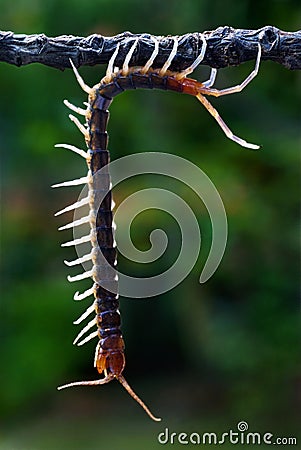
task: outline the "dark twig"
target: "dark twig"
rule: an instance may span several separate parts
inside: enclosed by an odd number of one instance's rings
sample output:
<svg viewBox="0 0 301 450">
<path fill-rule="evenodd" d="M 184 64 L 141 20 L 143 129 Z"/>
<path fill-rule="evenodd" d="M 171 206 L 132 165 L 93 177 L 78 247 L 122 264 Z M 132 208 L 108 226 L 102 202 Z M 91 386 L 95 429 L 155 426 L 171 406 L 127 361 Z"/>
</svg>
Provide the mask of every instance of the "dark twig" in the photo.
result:
<svg viewBox="0 0 301 450">
<path fill-rule="evenodd" d="M 43 34 L 35 35 L 15 34 L 11 32 L 0 32 L 0 61 L 20 66 L 36 62 L 63 70 L 70 66 L 69 57 L 73 60 L 77 67 L 85 65 L 107 64 L 118 43 L 121 43 L 120 51 L 116 60 L 117 65 L 123 61 L 133 38 L 140 37 L 139 43 L 131 61 L 131 65 L 143 65 L 148 59 L 153 50 L 154 46 L 151 35 L 146 33 L 137 35 L 127 32 L 111 37 L 106 37 L 95 34 L 85 38 L 66 35 L 50 38 Z M 284 32 L 272 26 L 267 26 L 257 30 L 234 29 L 228 26 L 224 26 L 212 31 L 204 32 L 207 42 L 207 50 L 202 64 L 217 68 L 238 65 L 242 62 L 257 58 L 258 42 L 262 47 L 262 59 L 274 61 L 291 70 L 301 69 L 301 31 L 291 32 Z M 190 33 L 178 37 L 179 41 L 178 52 L 172 63 L 171 70 L 179 71 L 187 67 L 198 56 L 202 43 L 199 33 Z M 162 67 L 172 47 L 173 42 L 170 36 L 160 39 L 160 50 L 153 67 Z"/>
</svg>

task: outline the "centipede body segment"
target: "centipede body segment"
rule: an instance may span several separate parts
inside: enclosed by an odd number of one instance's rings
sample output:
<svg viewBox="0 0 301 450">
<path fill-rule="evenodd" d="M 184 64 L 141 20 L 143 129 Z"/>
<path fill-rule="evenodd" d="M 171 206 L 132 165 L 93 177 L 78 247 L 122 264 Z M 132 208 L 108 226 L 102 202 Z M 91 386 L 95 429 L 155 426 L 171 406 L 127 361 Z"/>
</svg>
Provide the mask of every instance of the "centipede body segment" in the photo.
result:
<svg viewBox="0 0 301 450">
<path fill-rule="evenodd" d="M 65 104 L 73 111 L 85 117 L 86 121 L 85 126 L 72 114 L 70 118 L 84 135 L 87 147 L 87 152 L 67 144 L 58 144 L 57 147 L 64 147 L 85 158 L 88 166 L 88 175 L 82 178 L 54 185 L 54 187 L 88 184 L 88 196 L 58 212 L 57 215 L 89 205 L 89 215 L 59 228 L 62 230 L 78 226 L 84 223 L 90 223 L 90 234 L 61 245 L 76 245 L 86 241 L 91 243 L 91 252 L 71 262 L 64 261 L 69 267 L 88 261 L 92 261 L 92 269 L 74 277 L 68 277 L 69 281 L 76 281 L 91 277 L 94 285 L 82 294 L 76 293 L 74 297 L 78 301 L 93 295 L 93 302 L 75 323 L 80 323 L 93 313 L 95 317 L 83 328 L 74 341 L 76 345 L 81 345 L 98 336 L 94 364 L 98 372 L 105 375 L 100 380 L 75 382 L 61 386 L 58 389 L 79 385 L 98 385 L 107 383 L 116 378 L 128 392 L 144 409 L 151 418 L 157 421 L 161 419 L 155 417 L 140 398 L 136 395 L 123 376 L 123 371 L 125 366 L 124 341 L 122 337 L 118 295 L 117 252 L 114 236 L 114 228 L 110 176 L 106 168 L 109 162 L 107 125 L 109 117 L 109 107 L 115 97 L 124 91 L 138 88 L 167 90 L 191 95 L 196 97 L 216 120 L 226 135 L 238 144 L 251 149 L 258 149 L 258 145 L 250 144 L 233 134 L 204 95 L 220 96 L 239 92 L 257 75 L 261 53 L 260 45 L 255 68 L 242 84 L 231 88 L 220 90 L 212 88 L 216 75 L 216 70 L 212 69 L 211 75 L 208 81 L 201 83 L 187 77 L 203 59 L 206 51 L 206 41 L 203 36 L 203 45 L 199 56 L 189 68 L 182 72 L 172 72 L 168 69 L 176 53 L 178 44 L 176 39 L 171 53 L 161 69 L 152 70 L 152 65 L 159 50 L 159 41 L 154 39 L 154 51 L 144 67 L 128 67 L 139 40 L 134 40 L 121 69 L 113 67 L 119 49 L 118 45 L 109 63 L 106 74 L 100 83 L 91 88 L 85 84 L 71 61 L 72 66 L 79 84 L 88 95 L 87 109 L 79 108 L 65 100 Z M 96 326 L 96 330 L 86 335 L 89 330 Z"/>
</svg>

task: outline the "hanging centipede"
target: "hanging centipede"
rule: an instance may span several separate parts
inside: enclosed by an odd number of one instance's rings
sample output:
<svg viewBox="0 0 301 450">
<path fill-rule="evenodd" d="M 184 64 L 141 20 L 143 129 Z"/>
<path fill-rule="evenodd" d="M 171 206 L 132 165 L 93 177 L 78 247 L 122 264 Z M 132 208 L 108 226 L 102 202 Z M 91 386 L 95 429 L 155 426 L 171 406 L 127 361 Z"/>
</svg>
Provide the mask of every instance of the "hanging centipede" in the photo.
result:
<svg viewBox="0 0 301 450">
<path fill-rule="evenodd" d="M 227 137 L 242 146 L 251 149 L 258 149 L 259 145 L 251 144 L 233 134 L 214 107 L 209 102 L 204 95 L 220 96 L 240 92 L 258 73 L 261 56 L 261 48 L 258 44 L 258 54 L 254 70 L 250 74 L 240 85 L 220 90 L 212 88 L 218 70 L 211 69 L 210 79 L 202 83 L 187 77 L 199 64 L 205 56 L 206 48 L 206 38 L 202 35 L 202 47 L 199 55 L 190 67 L 178 73 L 168 70 L 177 52 L 178 42 L 177 38 L 173 38 L 173 48 L 162 69 L 151 69 L 159 50 L 159 38 L 152 37 L 154 48 L 150 58 L 143 67 L 130 67 L 130 62 L 140 39 L 133 39 L 121 69 L 114 66 L 120 47 L 119 43 L 109 62 L 105 77 L 92 88 L 86 85 L 71 60 L 70 62 L 78 82 L 82 88 L 88 95 L 88 101 L 85 109 L 74 106 L 65 99 L 64 103 L 72 110 L 86 118 L 85 126 L 73 115 L 69 116 L 85 137 L 87 152 L 69 144 L 57 144 L 56 147 L 64 147 L 84 157 L 88 166 L 88 175 L 82 178 L 57 184 L 52 187 L 88 184 L 88 196 L 58 212 L 56 215 L 79 208 L 84 205 L 89 205 L 89 215 L 64 226 L 59 229 L 73 228 L 84 223 L 90 223 L 90 234 L 62 245 L 76 245 L 86 241 L 91 243 L 90 253 L 66 264 L 72 266 L 88 261 L 92 261 L 92 269 L 74 277 L 68 277 L 69 281 L 75 281 L 91 277 L 94 285 L 82 294 L 76 293 L 74 299 L 81 300 L 93 295 L 93 303 L 75 323 L 80 323 L 93 313 L 95 317 L 83 328 L 74 341 L 78 345 L 82 345 L 94 337 L 98 337 L 95 355 L 94 365 L 103 378 L 92 381 L 82 381 L 65 384 L 57 389 L 81 385 L 101 385 L 117 379 L 127 391 L 144 409 L 151 418 L 156 421 L 162 420 L 153 415 L 145 404 L 130 387 L 122 374 L 125 366 L 124 343 L 121 331 L 121 323 L 119 310 L 116 244 L 114 238 L 115 225 L 113 220 L 111 187 L 109 174 L 105 169 L 109 162 L 107 125 L 109 116 L 108 109 L 114 97 L 126 90 L 131 90 L 136 88 L 169 90 L 194 96 L 200 101 L 215 119 Z M 95 325 L 97 330 L 83 337 Z M 128 46 L 128 39 L 123 43 Z M 98 177 L 99 170 L 103 176 Z M 109 264 L 110 270 L 106 270 Z"/>
</svg>

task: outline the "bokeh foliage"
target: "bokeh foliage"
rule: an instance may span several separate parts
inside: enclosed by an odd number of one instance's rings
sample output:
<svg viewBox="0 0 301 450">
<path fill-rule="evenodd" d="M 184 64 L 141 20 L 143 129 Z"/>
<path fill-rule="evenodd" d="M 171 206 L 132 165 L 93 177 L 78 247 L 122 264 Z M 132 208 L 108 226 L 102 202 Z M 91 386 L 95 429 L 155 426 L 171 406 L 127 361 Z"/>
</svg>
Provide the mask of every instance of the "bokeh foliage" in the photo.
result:
<svg viewBox="0 0 301 450">
<path fill-rule="evenodd" d="M 86 306 L 70 301 L 77 286 L 67 284 L 66 275 L 71 272 L 63 264 L 62 259 L 73 259 L 73 252 L 59 246 L 71 236 L 56 229 L 69 220 L 53 218 L 53 213 L 75 200 L 78 193 L 71 189 L 51 191 L 50 184 L 84 175 L 86 169 L 80 158 L 52 146 L 56 143 L 65 142 L 81 146 L 82 138 L 69 120 L 61 99 L 67 98 L 78 105 L 86 99 L 70 71 L 61 72 L 37 65 L 18 68 L 2 63 L 0 73 L 1 105 L 0 113 L 2 206 L 1 217 L 1 364 L 0 409 L 1 423 L 6 424 L 6 437 L 0 447 L 7 449 L 93 449 L 110 442 L 114 448 L 156 448 L 156 434 L 167 425 L 177 431 L 209 431 L 228 430 L 241 420 L 247 420 L 254 431 L 266 430 L 268 424 L 274 434 L 297 434 L 297 390 L 300 377 L 298 358 L 298 287 L 299 225 L 300 75 L 270 62 L 263 62 L 259 75 L 243 93 L 213 102 L 234 132 L 250 141 L 263 144 L 260 152 L 250 152 L 227 140 L 209 114 L 193 98 L 169 93 L 141 91 L 124 93 L 112 104 L 109 128 L 112 159 L 142 151 L 163 151 L 185 157 L 203 169 L 215 184 L 223 199 L 229 220 L 229 240 L 222 264 L 212 279 L 204 285 L 198 285 L 199 267 L 177 288 L 160 298 L 145 300 L 123 300 L 121 305 L 128 363 L 127 378 L 151 407 L 166 419 L 163 426 L 150 424 L 138 407 L 116 385 L 57 393 L 54 387 L 70 380 L 94 378 L 96 374 L 92 368 L 94 342 L 78 350 L 71 345 L 75 330 L 71 323 Z M 31 33 L 87 35 L 94 33 L 112 35 L 124 31 L 175 34 L 212 29 L 225 24 L 241 28 L 256 28 L 270 24 L 288 31 L 295 31 L 301 22 L 300 2 L 278 0 L 229 2 L 202 0 L 178 1 L 98 0 L 84 2 L 77 0 L 1 0 L 0 28 L 18 33 Z M 133 240 L 142 248 L 147 245 L 148 233 L 152 228 L 171 226 L 166 217 L 148 215 L 133 227 Z M 218 76 L 218 87 L 236 84 L 252 70 L 252 62 L 239 67 L 221 70 Z M 184 192 L 199 217 L 205 239 L 199 263 L 203 263 L 209 248 L 210 224 L 203 206 Z M 106 68 L 81 68 L 81 73 L 89 84 L 97 83 Z M 195 74 L 204 80 L 209 72 L 204 67 Z M 178 239 L 178 233 L 171 231 L 171 240 Z M 95 435 L 96 424 L 101 438 Z"/>
</svg>

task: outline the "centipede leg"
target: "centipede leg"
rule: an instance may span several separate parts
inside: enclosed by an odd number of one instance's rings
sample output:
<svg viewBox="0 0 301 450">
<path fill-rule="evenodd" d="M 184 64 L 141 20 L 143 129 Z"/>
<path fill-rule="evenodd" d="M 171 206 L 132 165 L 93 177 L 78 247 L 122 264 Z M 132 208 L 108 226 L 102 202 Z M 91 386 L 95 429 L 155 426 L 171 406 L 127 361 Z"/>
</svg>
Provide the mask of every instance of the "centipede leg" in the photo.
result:
<svg viewBox="0 0 301 450">
<path fill-rule="evenodd" d="M 95 349 L 94 360 L 94 366 L 96 369 L 97 365 L 98 354 L 100 347 L 100 341 L 98 341 L 98 342 Z"/>
<path fill-rule="evenodd" d="M 71 261 L 64 260 L 64 262 L 68 267 L 78 265 L 91 260 L 92 258 L 92 252 L 89 253 L 75 260 Z"/>
<path fill-rule="evenodd" d="M 87 175 L 89 176 L 78 178 L 80 179 L 76 179 L 68 181 L 55 184 L 50 187 L 54 188 L 61 187 L 76 186 L 84 184 L 87 184 L 90 180 L 90 174 Z M 80 151 L 82 150 L 78 149 L 76 149 Z M 83 153 L 85 153 L 84 151 Z M 61 229 L 63 229 L 62 227 Z"/>
<path fill-rule="evenodd" d="M 79 226 L 83 224 L 91 222 L 90 221 L 90 215 L 89 215 L 77 220 L 76 220 L 58 228 L 59 232 L 60 231 L 76 227 L 77 226 Z"/>
<path fill-rule="evenodd" d="M 71 114 L 69 114 L 69 117 L 72 122 L 76 125 L 79 130 L 80 130 L 87 140 L 89 139 L 89 133 L 87 129 L 78 119 L 78 118 L 74 116 Z"/>
<path fill-rule="evenodd" d="M 86 110 L 85 110 L 82 108 L 76 106 L 71 103 L 67 100 L 65 99 L 63 102 L 68 108 L 77 113 L 81 115 L 86 116 Z"/>
<path fill-rule="evenodd" d="M 60 215 L 64 213 L 88 204 L 89 202 L 89 197 L 87 197 L 74 203 L 73 204 L 66 207 L 62 210 L 58 211 L 55 215 L 56 216 Z"/>
<path fill-rule="evenodd" d="M 70 64 L 72 68 L 78 82 L 80 86 L 86 93 L 90 94 L 92 90 L 92 88 L 87 85 L 84 81 L 82 77 L 81 77 L 74 64 L 72 60 L 70 58 L 69 60 Z"/>
<path fill-rule="evenodd" d="M 91 328 L 97 324 L 95 316 L 78 334 L 74 340 L 73 342 L 74 346 L 86 332 Z"/>
<path fill-rule="evenodd" d="M 69 282 L 80 281 L 87 278 L 91 278 L 93 276 L 94 272 L 94 271 L 92 268 L 91 270 L 84 272 L 78 275 L 72 276 L 67 276 L 67 279 Z M 77 242 L 80 243 L 82 242 Z M 84 240 L 83 242 L 85 242 Z"/>
<path fill-rule="evenodd" d="M 254 70 L 250 73 L 244 81 L 240 84 L 232 87 L 219 90 L 217 89 L 212 89 L 211 90 L 210 85 L 205 87 L 204 89 L 200 88 L 200 93 L 207 95 L 211 95 L 217 97 L 230 94 L 241 92 L 256 76 L 258 74 L 261 57 L 262 52 L 260 44 L 258 44 L 258 52 Z"/>
<path fill-rule="evenodd" d="M 76 325 L 80 323 L 88 317 L 95 309 L 94 302 L 93 304 L 89 306 L 83 314 L 76 320 L 72 323 Z"/>
<path fill-rule="evenodd" d="M 194 71 L 195 69 L 201 62 L 204 58 L 206 51 L 207 46 L 207 42 L 203 34 L 201 34 L 202 44 L 201 52 L 200 53 L 193 63 L 187 68 L 175 76 L 175 78 L 179 80 L 185 77 Z"/>
<path fill-rule="evenodd" d="M 123 64 L 121 74 L 124 76 L 128 75 L 129 69 L 129 63 L 135 49 L 138 43 L 138 39 L 135 39 L 134 43 L 127 54 Z"/>
<path fill-rule="evenodd" d="M 208 111 L 215 119 L 227 137 L 233 141 L 244 147 L 255 150 L 261 148 L 257 145 L 249 143 L 235 135 L 232 132 L 229 128 L 225 123 L 218 112 L 211 104 L 202 94 L 198 94 L 197 96 L 196 94 L 197 99 L 203 104 Z"/>
<path fill-rule="evenodd" d="M 163 77 L 170 66 L 177 52 L 178 46 L 178 41 L 177 37 L 173 37 L 173 41 L 174 41 L 172 50 L 168 58 L 159 72 L 159 74 L 162 78 Z"/>
<path fill-rule="evenodd" d="M 90 334 L 85 338 L 81 341 L 77 343 L 77 346 L 81 346 L 83 345 L 90 340 L 98 336 L 98 332 L 97 330 L 95 331 Z"/>
<path fill-rule="evenodd" d="M 154 45 L 154 49 L 149 59 L 143 67 L 142 66 L 141 73 L 143 74 L 147 73 L 147 71 L 151 68 L 153 63 L 159 52 L 159 41 L 153 36 L 151 36 L 152 41 L 153 39 Z"/>
<path fill-rule="evenodd" d="M 73 299 L 76 301 L 79 301 L 84 299 L 90 296 L 94 293 L 95 289 L 94 284 L 92 287 L 88 289 L 84 292 L 81 294 L 77 291 L 74 295 Z"/>
<path fill-rule="evenodd" d="M 78 154 L 84 158 L 87 159 L 87 153 L 85 151 L 78 148 L 72 145 L 66 144 L 55 144 L 54 147 L 59 148 L 64 148 L 72 151 Z"/>
<path fill-rule="evenodd" d="M 71 241 L 69 241 L 65 243 L 61 244 L 61 247 L 66 247 L 79 245 L 83 243 L 90 242 L 91 240 L 91 234 L 89 234 L 89 235 L 81 237 L 82 238 L 75 239 Z M 67 279 L 70 281 L 77 281 L 72 277 Z"/>
<path fill-rule="evenodd" d="M 212 67 L 210 74 L 210 76 L 208 80 L 204 82 L 202 82 L 202 85 L 207 88 L 209 88 L 214 84 L 216 77 L 217 73 L 217 69 L 213 68 Z"/>
<path fill-rule="evenodd" d="M 118 43 L 115 50 L 110 59 L 108 64 L 105 77 L 101 80 L 101 83 L 109 83 L 112 79 L 112 78 L 114 71 L 114 66 L 115 60 L 119 51 L 120 43 Z"/>
</svg>

